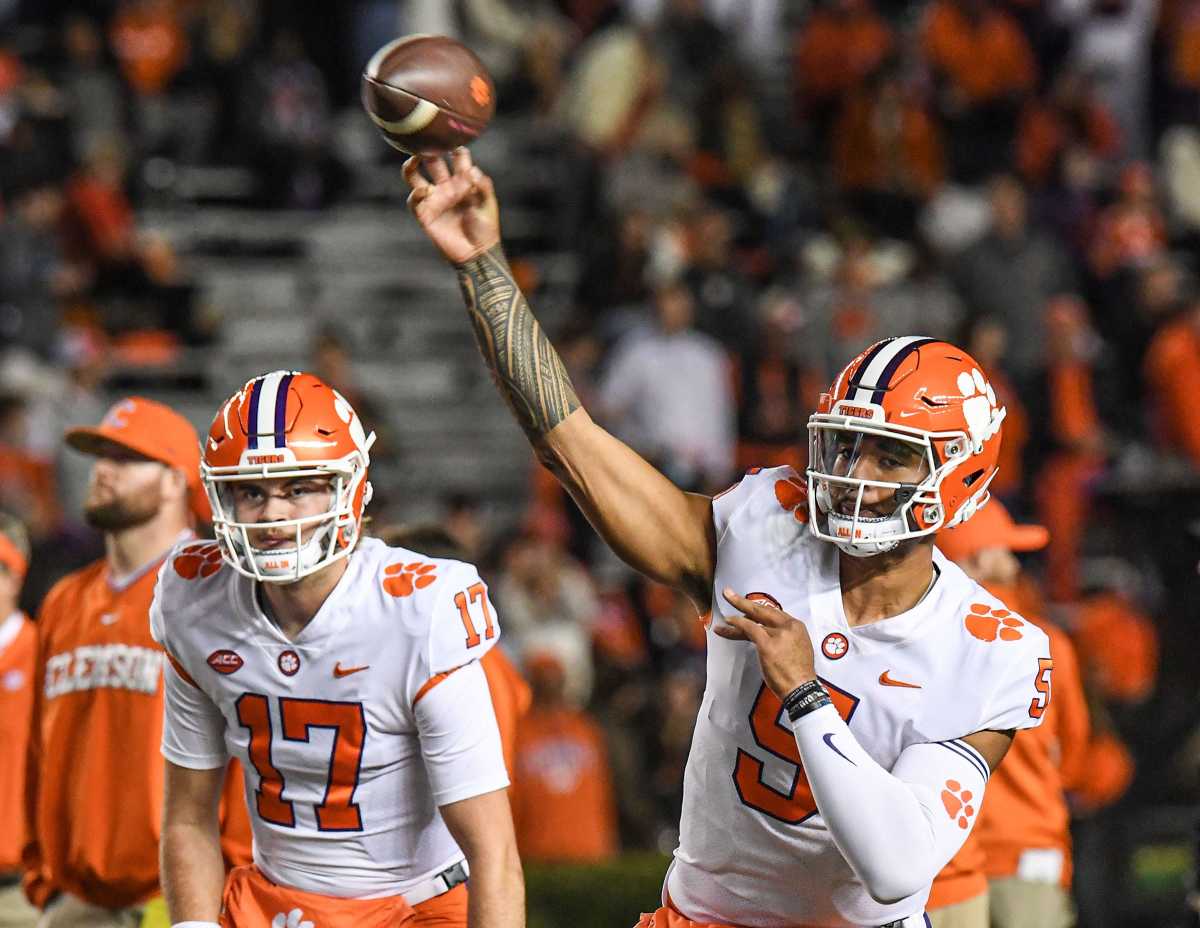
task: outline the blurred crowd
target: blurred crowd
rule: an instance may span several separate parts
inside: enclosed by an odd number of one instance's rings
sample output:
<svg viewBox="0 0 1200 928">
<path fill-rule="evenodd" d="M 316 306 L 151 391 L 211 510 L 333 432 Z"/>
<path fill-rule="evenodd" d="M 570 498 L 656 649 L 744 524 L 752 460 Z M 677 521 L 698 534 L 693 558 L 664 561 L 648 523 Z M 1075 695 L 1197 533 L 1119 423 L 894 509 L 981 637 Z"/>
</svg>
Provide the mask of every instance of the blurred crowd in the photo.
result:
<svg viewBox="0 0 1200 928">
<path fill-rule="evenodd" d="M 1073 639 L 1100 747 L 1075 785 L 1073 812 L 1094 817 L 1127 795 L 1194 801 L 1196 707 L 1191 687 L 1200 481 L 1200 287 L 1200 0 L 410 0 L 359 0 L 311 5 L 274 0 L 13 0 L 0 4 L 0 468 L 0 506 L 28 524 L 34 549 L 27 604 L 96 545 L 78 517 L 85 478 L 60 451 L 63 429 L 101 417 L 114 366 L 158 363 L 219 338 L 171 244 L 143 230 L 139 216 L 186 166 L 236 166 L 247 172 L 246 207 L 315 210 L 354 196 L 363 122 L 356 108 L 357 75 L 372 50 L 400 32 L 457 33 L 481 54 L 496 78 L 501 121 L 512 134 L 552 139 L 564 169 L 544 214 L 545 237 L 578 262 L 568 310 L 551 331 L 586 406 L 606 425 L 688 490 L 719 492 L 748 467 L 806 463 L 806 419 L 834 371 L 877 338 L 919 332 L 958 342 L 982 362 L 1008 409 L 997 495 L 1014 514 L 1049 530 L 1045 552 L 1023 555 L 1026 603 Z M 547 473 L 532 471 L 529 506 L 518 524 L 501 524 L 469 485 L 442 500 L 442 527 L 489 576 L 505 630 L 504 643 L 532 684 L 532 703 L 515 778 L 536 792 L 530 808 L 559 810 L 523 837 L 534 859 L 601 859 L 624 847 L 673 848 L 682 773 L 704 680 L 704 633 L 690 602 L 633 576 L 611 557 Z M 329 379 L 362 407 L 374 400 L 334 333 L 322 334 L 313 352 Z M 550 284 L 533 246 L 512 255 L 536 311 Z M 395 158 L 376 144 L 366 160 Z"/>
</svg>

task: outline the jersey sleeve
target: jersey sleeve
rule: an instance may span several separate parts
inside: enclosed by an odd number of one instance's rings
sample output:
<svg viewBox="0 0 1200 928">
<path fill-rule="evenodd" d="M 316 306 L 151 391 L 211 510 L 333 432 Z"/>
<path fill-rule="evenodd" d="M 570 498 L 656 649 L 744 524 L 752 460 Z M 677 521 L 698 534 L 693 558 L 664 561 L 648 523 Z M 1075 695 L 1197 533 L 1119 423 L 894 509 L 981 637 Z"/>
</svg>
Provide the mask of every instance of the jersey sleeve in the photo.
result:
<svg viewBox="0 0 1200 928">
<path fill-rule="evenodd" d="M 507 787 L 509 782 L 505 766 L 499 733 L 485 674 L 477 661 L 447 675 L 421 694 L 413 707 L 424 761 L 435 803 L 442 806 Z"/>
<path fill-rule="evenodd" d="M 1029 622 L 1025 628 L 1026 638 L 1019 649 L 1005 656 L 1004 662 L 993 676 L 995 681 L 983 708 L 983 716 L 977 730 L 1002 730 L 1035 728 L 1041 724 L 1049 708 L 1052 695 L 1052 678 L 1054 664 L 1047 635 Z"/>
<path fill-rule="evenodd" d="M 436 599 L 433 604 L 427 647 L 427 664 L 430 677 L 447 672 L 479 659 L 499 641 L 500 629 L 496 611 L 491 601 L 487 585 L 483 582 L 474 566 L 459 562 L 435 589 Z"/>
<path fill-rule="evenodd" d="M 211 769 L 224 767 L 229 759 L 224 738 L 226 723 L 221 711 L 169 655 L 164 673 L 164 719 L 161 752 L 166 759 L 179 766 L 191 769 Z"/>
<path fill-rule="evenodd" d="M 804 478 L 789 466 L 771 468 L 752 468 L 735 484 L 713 497 L 713 513 L 718 542 L 735 515 L 759 493 L 771 492 L 779 505 L 794 512 L 799 521 L 807 521 L 808 513 L 807 486 Z"/>
</svg>

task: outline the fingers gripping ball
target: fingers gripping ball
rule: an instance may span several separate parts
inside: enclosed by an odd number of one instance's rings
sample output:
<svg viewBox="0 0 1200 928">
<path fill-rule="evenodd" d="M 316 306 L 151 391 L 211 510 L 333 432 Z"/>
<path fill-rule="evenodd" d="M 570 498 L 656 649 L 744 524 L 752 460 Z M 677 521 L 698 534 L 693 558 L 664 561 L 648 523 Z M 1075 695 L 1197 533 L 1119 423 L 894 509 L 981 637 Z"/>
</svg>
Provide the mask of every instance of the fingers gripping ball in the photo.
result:
<svg viewBox="0 0 1200 928">
<path fill-rule="evenodd" d="M 447 36 L 413 35 L 397 39 L 380 49 L 367 64 L 361 79 L 361 100 L 368 115 L 390 145 L 401 151 L 414 154 L 441 154 L 474 141 L 485 129 L 495 112 L 495 87 L 487 69 L 473 52 L 459 42 Z"/>
</svg>

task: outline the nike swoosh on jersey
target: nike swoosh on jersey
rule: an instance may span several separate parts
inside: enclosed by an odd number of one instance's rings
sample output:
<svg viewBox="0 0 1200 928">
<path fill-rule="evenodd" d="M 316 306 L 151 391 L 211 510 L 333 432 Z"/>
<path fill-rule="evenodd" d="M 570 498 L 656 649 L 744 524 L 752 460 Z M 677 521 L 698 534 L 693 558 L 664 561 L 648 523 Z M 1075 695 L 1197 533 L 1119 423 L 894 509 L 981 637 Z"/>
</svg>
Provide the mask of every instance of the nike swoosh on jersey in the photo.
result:
<svg viewBox="0 0 1200 928">
<path fill-rule="evenodd" d="M 823 737 L 824 743 L 832 750 L 848 762 L 857 767 L 857 764 L 849 758 L 834 745 L 832 741 L 834 736 L 833 733 L 826 733 Z"/>
<path fill-rule="evenodd" d="M 889 671 L 885 670 L 879 677 L 879 681 L 880 685 L 916 689 L 922 688 L 921 685 L 896 680 L 890 677 Z"/>
<path fill-rule="evenodd" d="M 335 666 L 333 673 L 336 678 L 342 678 L 361 671 L 368 669 L 370 665 L 364 665 L 353 667 L 343 668 L 339 661 Z"/>
</svg>

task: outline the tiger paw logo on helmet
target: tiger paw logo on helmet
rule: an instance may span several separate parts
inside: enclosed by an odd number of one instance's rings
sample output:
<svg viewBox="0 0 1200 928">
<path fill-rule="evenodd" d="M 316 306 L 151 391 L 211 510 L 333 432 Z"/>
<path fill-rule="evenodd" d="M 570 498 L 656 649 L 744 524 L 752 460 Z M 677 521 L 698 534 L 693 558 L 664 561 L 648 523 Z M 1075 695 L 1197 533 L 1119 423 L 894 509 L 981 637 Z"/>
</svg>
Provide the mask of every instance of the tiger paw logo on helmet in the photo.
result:
<svg viewBox="0 0 1200 928">
<path fill-rule="evenodd" d="M 963 371 L 958 374 L 957 385 L 963 397 L 962 412 L 967 424 L 968 432 L 976 448 L 980 448 L 1000 430 L 1005 410 L 997 405 L 997 399 L 993 388 L 978 368 L 972 368 L 970 373 Z"/>
<path fill-rule="evenodd" d="M 173 562 L 174 570 L 184 579 L 193 580 L 198 577 L 205 578 L 214 574 L 221 569 L 223 561 L 219 546 L 215 543 L 202 543 L 190 545 L 182 549 Z"/>
<path fill-rule="evenodd" d="M 294 908 L 287 913 L 277 913 L 272 920 L 271 924 L 271 928 L 315 928 L 314 922 L 308 920 L 304 920 L 304 914 L 302 910 L 298 908 Z"/>
<path fill-rule="evenodd" d="M 971 605 L 971 610 L 965 618 L 965 625 L 970 634 L 981 641 L 994 642 L 998 640 L 1013 641 L 1022 639 L 1023 635 L 1021 630 L 1025 625 L 1024 621 L 1006 609 L 993 609 L 986 604 L 977 603 Z"/>
<path fill-rule="evenodd" d="M 382 582 L 384 589 L 394 597 L 401 598 L 411 595 L 416 589 L 424 589 L 436 581 L 436 565 L 417 561 L 407 564 L 398 563 L 390 565 L 384 570 L 385 578 Z"/>
</svg>

